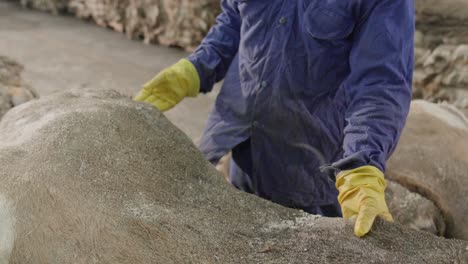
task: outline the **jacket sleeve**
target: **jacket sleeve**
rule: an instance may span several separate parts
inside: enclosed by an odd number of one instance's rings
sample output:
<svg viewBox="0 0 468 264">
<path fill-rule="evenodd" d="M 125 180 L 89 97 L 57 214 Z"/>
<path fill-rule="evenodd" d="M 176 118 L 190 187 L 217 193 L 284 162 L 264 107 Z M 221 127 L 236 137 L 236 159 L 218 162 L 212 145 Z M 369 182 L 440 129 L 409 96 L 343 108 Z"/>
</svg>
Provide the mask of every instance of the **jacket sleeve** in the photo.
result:
<svg viewBox="0 0 468 264">
<path fill-rule="evenodd" d="M 197 70 L 200 78 L 200 90 L 204 93 L 211 91 L 214 84 L 224 78 L 231 63 L 238 50 L 240 38 L 240 33 L 241 21 L 237 6 L 236 0 L 221 0 L 222 13 L 216 19 L 216 25 L 210 30 L 208 34 L 194 53 L 189 56 L 188 60 L 192 62 Z"/>
<path fill-rule="evenodd" d="M 350 62 L 351 73 L 343 84 L 346 97 L 346 122 L 343 145 L 344 153 L 343 159 L 332 165 L 339 170 L 347 170 L 370 164 L 385 172 L 386 161 L 394 151 L 406 121 L 410 106 L 414 55 L 413 41 L 414 35 L 414 1 L 402 0 L 382 0 L 368 1 L 361 1 L 365 6 L 360 10 L 367 10 L 362 20 L 357 23 L 352 37 L 354 42 L 350 54 Z"/>
</svg>

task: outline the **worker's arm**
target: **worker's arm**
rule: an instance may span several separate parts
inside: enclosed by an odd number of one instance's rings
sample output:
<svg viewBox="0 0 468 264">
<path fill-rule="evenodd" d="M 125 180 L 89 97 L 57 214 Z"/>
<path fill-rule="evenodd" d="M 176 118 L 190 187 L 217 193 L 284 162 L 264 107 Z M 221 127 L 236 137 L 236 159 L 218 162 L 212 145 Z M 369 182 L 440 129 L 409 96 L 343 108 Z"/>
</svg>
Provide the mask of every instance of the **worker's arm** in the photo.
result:
<svg viewBox="0 0 468 264">
<path fill-rule="evenodd" d="M 216 24 L 210 31 L 198 48 L 188 59 L 195 67 L 200 77 L 200 92 L 209 92 L 215 83 L 223 79 L 233 59 L 238 52 L 240 37 L 241 20 L 239 12 L 237 8 L 237 1 L 233 0 L 222 0 L 222 13 L 217 17 Z"/>
<path fill-rule="evenodd" d="M 356 28 L 352 37 L 354 42 L 350 55 L 350 64 L 351 72 L 343 85 L 346 92 L 346 117 L 347 124 L 344 130 L 344 158 L 333 165 L 344 171 L 337 176 L 337 187 L 340 193 L 338 198 L 343 210 L 343 216 L 347 218 L 357 217 L 355 229 L 355 233 L 359 236 L 365 235 L 371 227 L 376 216 L 391 220 L 385 200 L 384 191 L 386 186 L 383 173 L 385 169 L 386 161 L 392 153 L 396 146 L 404 126 L 410 108 L 413 65 L 414 5 L 414 1 L 402 0 L 367 0 L 361 2 L 360 10 L 364 13 Z"/>
<path fill-rule="evenodd" d="M 384 172 L 386 162 L 396 146 L 408 115 L 412 92 L 411 93 L 413 66 L 414 10 L 413 1 L 403 0 L 374 0 L 370 1 L 362 1 L 366 12 L 355 30 L 353 37 L 354 44 L 350 54 L 350 62 L 351 73 L 343 84 L 346 92 L 346 117 L 347 124 L 344 130 L 344 159 L 334 164 L 341 169 L 351 169 L 367 165 L 372 165 Z"/>
<path fill-rule="evenodd" d="M 150 103 L 160 110 L 163 111 L 169 110 L 180 102 L 186 97 L 195 97 L 201 92 L 209 92 L 212 88 L 214 83 L 223 79 L 232 61 L 238 50 L 240 34 L 240 16 L 237 9 L 237 5 L 235 0 L 222 0 L 222 12 L 217 19 L 217 24 L 210 31 L 197 50 L 187 59 L 182 59 L 177 63 L 165 69 L 144 85 L 134 100 Z"/>
</svg>

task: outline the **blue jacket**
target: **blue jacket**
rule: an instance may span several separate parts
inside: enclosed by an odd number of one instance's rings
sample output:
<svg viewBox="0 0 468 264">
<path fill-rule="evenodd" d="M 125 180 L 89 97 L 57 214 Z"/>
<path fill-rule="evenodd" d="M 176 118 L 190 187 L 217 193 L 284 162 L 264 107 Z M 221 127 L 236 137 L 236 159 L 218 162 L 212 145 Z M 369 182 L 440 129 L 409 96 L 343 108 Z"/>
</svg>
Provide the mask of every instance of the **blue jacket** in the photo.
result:
<svg viewBox="0 0 468 264">
<path fill-rule="evenodd" d="M 373 165 L 384 171 L 386 162 L 396 146 L 405 123 L 410 106 L 413 62 L 414 1 L 402 0 L 222 0 L 222 13 L 217 19 L 217 25 L 213 27 L 198 49 L 189 58 L 200 75 L 202 92 L 209 92 L 215 82 L 225 79 L 202 140 L 200 147 L 208 160 L 215 164 L 228 151 L 233 150 L 234 163 L 242 169 L 230 179 L 243 189 L 283 205 L 302 208 L 335 204 L 337 192 L 332 177 L 318 168 L 327 165 L 340 171 L 366 165 Z"/>
</svg>

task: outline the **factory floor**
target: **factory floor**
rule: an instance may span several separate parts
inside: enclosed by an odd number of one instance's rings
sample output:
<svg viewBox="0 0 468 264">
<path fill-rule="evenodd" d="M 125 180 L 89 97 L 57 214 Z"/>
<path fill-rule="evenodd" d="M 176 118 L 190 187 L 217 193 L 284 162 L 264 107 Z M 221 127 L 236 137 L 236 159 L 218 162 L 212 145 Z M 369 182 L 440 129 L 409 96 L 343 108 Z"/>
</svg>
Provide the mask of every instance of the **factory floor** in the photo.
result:
<svg viewBox="0 0 468 264">
<path fill-rule="evenodd" d="M 0 0 L 0 54 L 14 59 L 25 67 L 23 79 L 36 89 L 41 97 L 59 91 L 76 88 L 115 89 L 129 96 L 134 95 L 140 88 L 142 84 L 150 79 L 161 70 L 189 54 L 178 49 L 143 44 L 142 42 L 129 40 L 123 35 L 72 17 L 56 16 L 36 11 L 24 9 L 12 2 Z M 199 138 L 205 125 L 207 117 L 215 99 L 217 87 L 215 92 L 192 99 L 187 99 L 181 104 L 165 114 L 170 120 L 196 142 Z"/>
</svg>

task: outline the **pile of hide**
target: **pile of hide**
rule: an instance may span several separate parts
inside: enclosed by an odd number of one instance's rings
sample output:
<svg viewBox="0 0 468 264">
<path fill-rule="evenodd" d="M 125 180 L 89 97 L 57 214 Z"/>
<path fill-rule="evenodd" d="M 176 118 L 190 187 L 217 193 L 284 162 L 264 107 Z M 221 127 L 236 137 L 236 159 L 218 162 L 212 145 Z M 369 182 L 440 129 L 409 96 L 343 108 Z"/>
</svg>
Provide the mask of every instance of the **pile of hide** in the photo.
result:
<svg viewBox="0 0 468 264">
<path fill-rule="evenodd" d="M 447 1 L 425 0 L 416 1 L 417 15 L 417 31 L 415 37 L 415 54 L 414 93 L 414 98 L 420 98 L 435 102 L 446 101 L 454 104 L 460 109 L 468 114 L 468 0 L 451 0 Z"/>
<path fill-rule="evenodd" d="M 0 263 L 22 264 L 43 263 L 239 263 L 463 263 L 468 261 L 468 242 L 437 237 L 432 234 L 378 221 L 370 234 L 361 240 L 353 235 L 353 221 L 336 218 L 323 218 L 279 206 L 257 197 L 236 190 L 228 185 L 223 178 L 202 156 L 187 136 L 177 129 L 158 111 L 149 105 L 134 102 L 113 91 L 72 90 L 23 104 L 10 110 L 0 122 L 0 248 Z M 466 211 L 467 203 L 458 200 L 457 210 Z M 407 169 L 416 176 L 420 165 L 415 163 L 415 167 Z M 457 167 L 464 166 L 465 159 L 453 160 Z M 415 104 L 413 109 L 419 117 L 420 106 Z M 431 133 L 436 134 L 440 131 L 435 128 Z M 414 153 L 409 144 L 407 151 Z M 450 186 L 455 193 L 457 186 Z M 430 158 L 426 163 L 435 163 Z M 424 111 L 423 116 L 432 114 Z M 448 148 L 454 146 L 439 145 Z"/>
<path fill-rule="evenodd" d="M 21 78 L 21 72 L 23 71 L 23 67 L 14 61 L 6 57 L 0 56 L 0 119 L 11 108 L 26 102 L 36 97 L 37 97 L 36 93 L 32 90 L 30 86 L 26 85 Z"/>
<path fill-rule="evenodd" d="M 442 214 L 446 227 L 441 226 L 439 221 L 439 232 L 448 237 L 453 237 L 468 240 L 468 119 L 458 110 L 449 104 L 438 105 L 422 101 L 413 101 L 409 118 L 398 147 L 389 162 L 387 178 L 397 182 L 409 190 L 421 195 L 434 203 Z M 418 212 L 416 218 L 421 216 L 435 214 L 428 212 L 433 209 L 427 206 L 426 213 Z M 425 220 L 427 224 L 429 218 Z"/>
<path fill-rule="evenodd" d="M 21 3 L 25 6 L 37 9 L 50 11 L 54 13 L 61 13 L 68 12 L 78 17 L 92 20 L 99 25 L 103 27 L 107 27 L 126 34 L 129 38 L 136 39 L 141 39 L 146 43 L 156 43 L 169 46 L 176 46 L 181 47 L 187 50 L 193 50 L 200 42 L 214 23 L 216 15 L 220 12 L 220 4 L 219 0 L 21 0 Z"/>
<path fill-rule="evenodd" d="M 468 113 L 468 41 L 463 42 L 455 37 L 447 37 L 447 33 L 441 32 L 434 34 L 429 31 L 418 31 L 416 36 L 417 44 L 415 49 L 416 53 L 416 59 L 414 77 L 414 85 L 413 94 L 415 98 L 422 98 L 434 102 L 447 101 L 453 103 L 459 108 Z M 468 29 L 459 29 L 468 34 Z"/>
<path fill-rule="evenodd" d="M 466 8 L 468 5 L 468 0 L 444 0 L 443 2 L 439 0 L 415 0 L 416 13 L 418 22 L 429 23 L 439 23 L 442 21 L 449 21 L 454 24 L 462 22 L 467 21 L 468 17 L 468 9 Z"/>
</svg>

